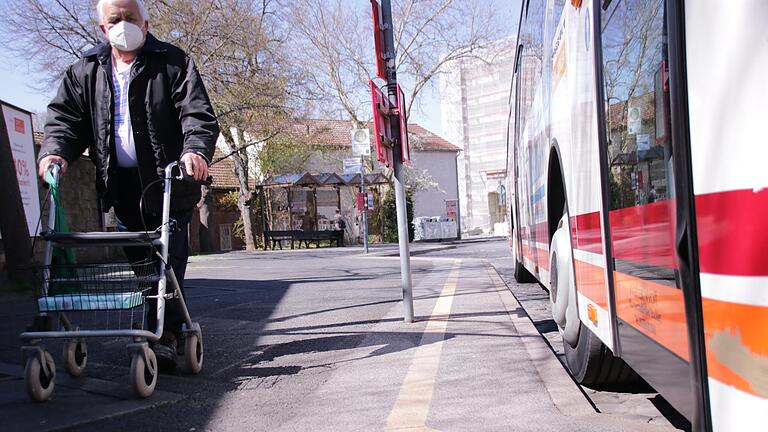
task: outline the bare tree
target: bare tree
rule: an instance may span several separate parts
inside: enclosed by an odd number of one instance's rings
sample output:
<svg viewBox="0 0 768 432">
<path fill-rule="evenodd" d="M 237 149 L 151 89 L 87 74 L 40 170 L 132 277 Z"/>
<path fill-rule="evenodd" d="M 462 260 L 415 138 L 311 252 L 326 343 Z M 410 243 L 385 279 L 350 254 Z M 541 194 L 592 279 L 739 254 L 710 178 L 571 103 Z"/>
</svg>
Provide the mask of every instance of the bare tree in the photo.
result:
<svg viewBox="0 0 768 432">
<path fill-rule="evenodd" d="M 315 110 L 322 116 L 333 115 L 339 118 L 349 119 L 355 127 L 364 127 L 372 117 L 369 81 L 375 77 L 375 60 L 370 0 L 306 0 L 300 3 L 288 2 L 283 9 L 292 25 L 291 44 L 294 64 L 299 65 L 311 96 L 317 101 Z M 398 79 L 406 95 L 408 117 L 419 105 L 419 96 L 436 83 L 436 78 L 462 59 L 477 58 L 486 61 L 492 57 L 493 43 L 505 34 L 499 11 L 491 7 L 484 0 L 393 0 L 394 28 Z M 412 190 L 433 188 L 437 185 L 428 173 L 407 165 L 406 181 Z M 373 170 L 373 161 L 367 161 L 368 168 Z"/>
<path fill-rule="evenodd" d="M 93 2 L 72 0 L 15 0 L 5 2 L 0 8 L 0 41 L 15 57 L 28 63 L 41 79 L 40 83 L 35 87 L 41 90 L 48 90 L 58 84 L 67 67 L 76 60 L 89 48 L 104 40 L 99 31 Z"/>
<path fill-rule="evenodd" d="M 293 26 L 292 53 L 297 59 L 294 64 L 303 66 L 304 76 L 321 105 L 322 112 L 334 111 L 352 120 L 358 126 L 371 118 L 371 107 L 368 83 L 375 72 L 370 2 L 366 0 L 307 0 L 302 2 L 292 2 L 284 8 Z M 393 5 L 397 72 L 406 92 L 409 114 L 417 101 L 419 95 L 453 62 L 476 56 L 504 34 L 497 11 L 482 0 L 394 0 Z"/>
<path fill-rule="evenodd" d="M 159 38 L 179 46 L 193 58 L 206 86 L 221 125 L 223 141 L 228 149 L 239 184 L 239 207 L 244 221 L 247 250 L 255 249 L 251 227 L 250 204 L 252 193 L 249 181 L 249 153 L 246 149 L 259 139 L 245 140 L 245 130 L 253 137 L 272 135 L 275 125 L 284 124 L 290 113 L 290 95 L 301 93 L 293 89 L 292 72 L 282 57 L 285 40 L 283 26 L 275 12 L 273 0 L 155 0 L 147 3 L 150 14 L 150 31 Z M 103 40 L 97 26 L 93 0 L 11 0 L 0 8 L 0 42 L 29 62 L 42 78 L 41 88 L 57 83 L 68 65 L 79 59 L 84 51 Z M 211 201 L 205 197 L 200 204 L 204 206 Z"/>
</svg>

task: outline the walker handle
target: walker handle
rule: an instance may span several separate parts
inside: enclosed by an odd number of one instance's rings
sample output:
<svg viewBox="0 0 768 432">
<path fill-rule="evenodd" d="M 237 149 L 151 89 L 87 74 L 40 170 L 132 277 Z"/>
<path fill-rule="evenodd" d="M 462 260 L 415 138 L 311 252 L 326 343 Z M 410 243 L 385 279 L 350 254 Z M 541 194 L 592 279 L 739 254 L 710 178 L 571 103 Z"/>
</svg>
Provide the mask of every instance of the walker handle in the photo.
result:
<svg viewBox="0 0 768 432">
<path fill-rule="evenodd" d="M 186 182 L 199 185 L 210 186 L 213 182 L 213 177 L 209 175 L 205 180 L 195 180 L 194 177 L 188 175 L 183 162 L 179 160 L 178 167 L 181 175 L 176 178 L 182 180 Z"/>
</svg>

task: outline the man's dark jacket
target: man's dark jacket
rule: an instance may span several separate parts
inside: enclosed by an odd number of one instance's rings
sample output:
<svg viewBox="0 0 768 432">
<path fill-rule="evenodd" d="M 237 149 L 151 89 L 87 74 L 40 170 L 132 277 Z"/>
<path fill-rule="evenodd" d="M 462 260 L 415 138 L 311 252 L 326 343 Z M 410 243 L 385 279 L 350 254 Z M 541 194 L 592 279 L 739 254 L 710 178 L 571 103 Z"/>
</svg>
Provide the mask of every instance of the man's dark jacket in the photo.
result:
<svg viewBox="0 0 768 432">
<path fill-rule="evenodd" d="M 217 120 L 201 78 L 193 62 L 181 49 L 147 34 L 146 42 L 134 62 L 130 77 L 128 102 L 137 156 L 139 176 L 144 186 L 162 177 L 165 166 L 187 152 L 197 153 L 210 162 L 219 132 Z M 114 135 L 114 95 L 112 76 L 111 46 L 104 42 L 86 52 L 84 57 L 68 68 L 57 94 L 48 107 L 44 139 L 39 158 L 49 155 L 59 155 L 71 164 L 88 148 L 90 157 L 96 166 L 96 185 L 104 212 L 120 200 L 114 186 L 117 163 Z M 172 210 L 181 211 L 190 209 L 200 200 L 200 187 L 191 183 L 174 182 L 172 189 Z M 162 186 L 157 184 L 148 190 L 144 202 L 144 210 L 149 213 L 160 213 Z"/>
</svg>

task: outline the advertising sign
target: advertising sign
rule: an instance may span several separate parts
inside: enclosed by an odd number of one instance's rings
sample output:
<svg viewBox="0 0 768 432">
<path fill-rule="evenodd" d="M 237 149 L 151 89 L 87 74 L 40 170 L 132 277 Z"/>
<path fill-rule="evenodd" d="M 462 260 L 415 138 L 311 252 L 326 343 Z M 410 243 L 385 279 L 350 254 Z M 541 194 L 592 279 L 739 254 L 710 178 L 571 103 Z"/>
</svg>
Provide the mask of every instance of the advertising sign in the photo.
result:
<svg viewBox="0 0 768 432">
<path fill-rule="evenodd" d="M 357 195 L 357 207 L 358 211 L 362 212 L 364 210 L 364 206 L 365 202 L 364 201 L 364 195 L 362 192 L 358 192 Z"/>
<path fill-rule="evenodd" d="M 0 102 L 12 152 L 14 165 L 30 237 L 35 234 L 40 215 L 38 184 L 36 174 L 36 157 L 35 157 L 31 114 L 2 102 Z"/>
<path fill-rule="evenodd" d="M 449 199 L 445 201 L 446 205 L 446 214 L 449 220 L 457 221 L 458 212 L 458 199 Z"/>
</svg>

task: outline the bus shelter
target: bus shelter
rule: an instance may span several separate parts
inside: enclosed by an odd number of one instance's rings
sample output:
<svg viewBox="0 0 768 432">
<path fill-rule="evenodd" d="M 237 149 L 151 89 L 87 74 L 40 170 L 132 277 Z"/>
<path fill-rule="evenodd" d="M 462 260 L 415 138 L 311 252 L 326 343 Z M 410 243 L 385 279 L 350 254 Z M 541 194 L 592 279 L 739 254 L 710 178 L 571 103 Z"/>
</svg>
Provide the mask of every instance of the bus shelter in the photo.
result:
<svg viewBox="0 0 768 432">
<path fill-rule="evenodd" d="M 361 175 L 326 173 L 314 174 L 307 172 L 271 176 L 261 183 L 260 188 L 263 194 L 264 204 L 261 208 L 265 231 L 300 231 L 305 232 L 334 230 L 334 218 L 336 209 L 341 209 L 345 213 L 344 203 L 355 202 L 354 197 L 361 187 Z M 379 173 L 365 174 L 366 192 L 375 191 L 374 196 L 379 198 L 374 206 L 379 206 L 382 198 L 379 187 L 390 184 L 388 178 Z"/>
</svg>

